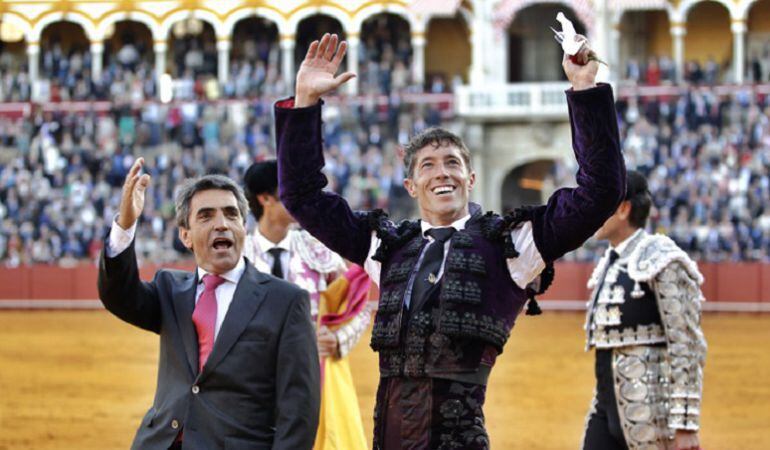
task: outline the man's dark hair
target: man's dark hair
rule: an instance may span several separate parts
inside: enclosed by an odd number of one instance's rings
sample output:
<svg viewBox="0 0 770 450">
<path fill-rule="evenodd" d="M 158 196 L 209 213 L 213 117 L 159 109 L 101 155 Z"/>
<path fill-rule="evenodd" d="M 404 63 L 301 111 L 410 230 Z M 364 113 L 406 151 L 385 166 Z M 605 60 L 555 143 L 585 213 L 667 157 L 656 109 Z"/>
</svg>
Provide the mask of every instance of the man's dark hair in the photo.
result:
<svg viewBox="0 0 770 450">
<path fill-rule="evenodd" d="M 179 188 L 177 192 L 175 203 L 176 219 L 177 226 L 181 228 L 189 229 L 189 218 L 191 211 L 191 203 L 192 199 L 197 192 L 209 190 L 223 190 L 230 191 L 236 199 L 239 211 L 244 221 L 246 220 L 246 201 L 243 192 L 236 182 L 226 176 L 214 174 L 185 180 Z"/>
<path fill-rule="evenodd" d="M 259 221 L 264 213 L 263 208 L 257 197 L 259 195 L 264 194 L 277 195 L 278 184 L 277 175 L 277 160 L 267 160 L 252 164 L 247 170 L 244 176 L 244 189 L 249 208 L 256 220 Z"/>
<path fill-rule="evenodd" d="M 448 130 L 436 127 L 427 129 L 411 138 L 405 149 L 404 160 L 405 176 L 412 179 L 417 153 L 423 148 L 430 145 L 436 148 L 444 146 L 453 146 L 459 149 L 462 157 L 469 169 L 471 168 L 471 163 L 470 152 L 461 138 Z"/>
<path fill-rule="evenodd" d="M 630 170 L 627 172 L 626 191 L 625 200 L 630 202 L 631 206 L 631 211 L 629 217 L 629 221 L 631 225 L 637 228 L 644 228 L 650 213 L 652 202 L 652 197 L 648 187 L 647 179 L 640 173 L 636 171 Z"/>
</svg>

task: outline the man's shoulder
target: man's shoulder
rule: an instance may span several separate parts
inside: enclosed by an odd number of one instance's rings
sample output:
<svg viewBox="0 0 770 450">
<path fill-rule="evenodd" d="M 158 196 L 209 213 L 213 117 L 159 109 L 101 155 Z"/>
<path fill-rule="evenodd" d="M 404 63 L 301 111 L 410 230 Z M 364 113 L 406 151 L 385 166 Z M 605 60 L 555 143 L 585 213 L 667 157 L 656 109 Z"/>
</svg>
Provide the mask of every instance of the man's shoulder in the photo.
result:
<svg viewBox="0 0 770 450">
<path fill-rule="evenodd" d="M 175 283 L 188 281 L 196 276 L 194 272 L 179 269 L 169 268 L 161 268 L 156 272 L 155 277 L 155 281 L 161 281 L 159 280 Z"/>
<path fill-rule="evenodd" d="M 661 234 L 649 234 L 644 236 L 629 257 L 628 268 L 629 277 L 637 281 L 650 281 L 656 277 L 668 268 L 677 265 L 681 266 L 683 274 L 700 284 L 704 281 L 695 261 L 670 238 Z"/>
<path fill-rule="evenodd" d="M 374 232 L 379 239 L 386 243 L 392 244 L 398 242 L 407 240 L 418 234 L 420 230 L 420 221 L 416 219 L 405 219 L 398 222 L 393 221 L 386 212 L 380 209 L 369 211 L 355 213 L 365 219 L 367 224 L 372 232 Z"/>
<path fill-rule="evenodd" d="M 268 297 L 281 299 L 281 302 L 288 304 L 299 298 L 306 297 L 307 295 L 306 291 L 295 284 L 285 280 L 281 279 L 269 274 L 257 271 L 259 277 L 253 281 L 262 286 L 262 288 L 266 290 Z"/>
<path fill-rule="evenodd" d="M 276 277 L 271 275 L 262 273 L 262 275 L 267 278 L 263 282 L 265 287 L 270 290 L 290 295 L 296 295 L 300 293 L 304 292 L 304 290 L 295 284 L 285 280 Z"/>
</svg>

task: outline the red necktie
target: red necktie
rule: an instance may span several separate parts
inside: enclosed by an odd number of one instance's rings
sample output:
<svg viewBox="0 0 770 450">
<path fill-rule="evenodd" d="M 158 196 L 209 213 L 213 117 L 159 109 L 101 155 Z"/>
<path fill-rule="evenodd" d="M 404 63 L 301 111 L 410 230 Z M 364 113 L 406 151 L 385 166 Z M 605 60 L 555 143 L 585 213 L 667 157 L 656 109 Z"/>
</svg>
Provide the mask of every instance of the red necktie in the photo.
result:
<svg viewBox="0 0 770 450">
<path fill-rule="evenodd" d="M 206 274 L 202 280 L 205 287 L 197 303 L 193 313 L 192 318 L 194 324 L 197 332 L 199 348 L 199 371 L 201 371 L 214 346 L 217 315 L 217 301 L 215 291 L 217 287 L 227 280 L 217 275 Z"/>
</svg>

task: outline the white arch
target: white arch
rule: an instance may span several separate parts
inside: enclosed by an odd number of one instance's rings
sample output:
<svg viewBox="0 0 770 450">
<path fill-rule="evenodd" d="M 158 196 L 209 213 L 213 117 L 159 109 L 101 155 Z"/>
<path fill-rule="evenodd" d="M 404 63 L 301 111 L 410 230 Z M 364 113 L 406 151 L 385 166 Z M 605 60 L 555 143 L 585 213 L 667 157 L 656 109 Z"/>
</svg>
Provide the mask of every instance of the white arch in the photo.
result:
<svg viewBox="0 0 770 450">
<path fill-rule="evenodd" d="M 657 12 L 661 11 L 666 13 L 669 25 L 675 22 L 674 20 L 675 14 L 675 10 L 670 3 L 666 3 L 665 7 L 655 8 L 632 8 L 618 9 L 612 13 L 611 22 L 611 26 L 619 26 L 621 23 L 626 13 L 639 12 Z"/>
<path fill-rule="evenodd" d="M 385 13 L 390 13 L 398 16 L 404 19 L 409 24 L 411 33 L 424 33 L 426 28 L 427 20 L 418 21 L 414 15 L 409 12 L 407 8 L 396 4 L 373 4 L 359 11 L 353 18 L 352 29 L 360 34 L 363 23 L 368 19 L 378 14 Z"/>
<path fill-rule="evenodd" d="M 572 2 L 568 0 L 502 0 L 496 7 L 494 16 L 495 27 L 499 30 L 507 30 L 513 22 L 518 12 L 529 7 L 544 4 L 561 4 L 571 9 L 586 28 L 586 32 L 589 36 L 593 35 L 595 24 L 595 14 L 587 2 Z"/>
<path fill-rule="evenodd" d="M 223 23 L 223 27 L 230 37 L 232 36 L 236 24 L 241 20 L 252 17 L 260 17 L 268 20 L 274 23 L 278 29 L 279 35 L 288 35 L 293 34 L 294 30 L 290 28 L 289 24 L 282 15 L 273 9 L 262 7 L 247 7 L 235 11 L 229 14 Z"/>
<path fill-rule="evenodd" d="M 5 22 L 13 25 L 22 30 L 24 37 L 25 41 L 29 42 L 29 36 L 32 29 L 30 23 L 21 16 L 15 13 L 7 12 L 0 14 L 0 23 Z"/>
<path fill-rule="evenodd" d="M 166 40 L 168 37 L 171 29 L 175 23 L 190 18 L 194 18 L 199 19 L 209 24 L 213 27 L 217 38 L 224 38 L 229 37 L 224 26 L 224 24 L 216 15 L 209 11 L 198 9 L 191 10 L 180 10 L 171 14 L 161 23 L 159 31 L 160 32 L 161 40 Z"/>
<path fill-rule="evenodd" d="M 676 23 L 686 23 L 688 14 L 693 7 L 698 4 L 707 1 L 712 1 L 721 4 L 726 8 L 731 19 L 739 19 L 740 17 L 737 5 L 733 4 L 730 0 L 683 0 L 680 4 L 676 11 Z"/>
<path fill-rule="evenodd" d="M 464 21 L 469 30 L 472 26 L 475 12 L 467 8 L 461 6 L 458 10 L 459 15 Z M 433 16 L 429 18 L 427 24 Z"/>
<path fill-rule="evenodd" d="M 761 0 L 746 0 L 748 1 L 743 1 L 739 3 L 736 7 L 736 13 L 738 17 L 735 17 L 735 19 L 744 20 L 744 21 L 748 20 L 748 17 L 753 6 Z"/>
<path fill-rule="evenodd" d="M 431 22 L 435 19 L 447 19 L 451 20 L 455 19 L 459 19 L 463 24 L 466 28 L 470 35 L 473 33 L 472 28 L 472 21 L 473 19 L 470 12 L 465 12 L 457 11 L 461 13 L 456 16 L 436 15 L 425 16 L 424 21 L 424 31 L 427 35 Z"/>
<path fill-rule="evenodd" d="M 305 19 L 317 15 L 325 15 L 333 17 L 341 24 L 343 32 L 347 35 L 351 32 L 358 31 L 353 28 L 349 17 L 346 12 L 336 7 L 326 6 L 317 6 L 304 8 L 294 13 L 288 20 L 288 27 L 291 32 L 286 34 L 296 34 L 297 29 L 300 22 Z"/>
<path fill-rule="evenodd" d="M 562 149 L 555 146 L 548 146 L 550 147 L 538 149 L 538 152 L 529 153 L 517 156 L 513 156 L 510 160 L 506 161 L 508 163 L 502 171 L 506 177 L 514 171 L 519 168 L 538 161 L 544 161 L 542 160 L 557 162 L 564 161 L 570 154 Z"/>
<path fill-rule="evenodd" d="M 103 37 L 110 26 L 122 21 L 133 21 L 146 25 L 150 31 L 154 41 L 165 40 L 166 37 L 160 33 L 160 27 L 155 18 L 146 12 L 138 11 L 119 11 L 110 14 L 102 19 L 97 27 L 98 34 Z"/>
<path fill-rule="evenodd" d="M 98 33 L 97 29 L 93 22 L 82 13 L 71 11 L 66 13 L 58 11 L 47 14 L 42 17 L 32 28 L 29 33 L 28 41 L 33 42 L 39 42 L 42 33 L 45 28 L 50 25 L 57 22 L 66 21 L 76 23 L 82 27 L 88 40 L 93 42 L 102 40 L 102 36 Z"/>
</svg>

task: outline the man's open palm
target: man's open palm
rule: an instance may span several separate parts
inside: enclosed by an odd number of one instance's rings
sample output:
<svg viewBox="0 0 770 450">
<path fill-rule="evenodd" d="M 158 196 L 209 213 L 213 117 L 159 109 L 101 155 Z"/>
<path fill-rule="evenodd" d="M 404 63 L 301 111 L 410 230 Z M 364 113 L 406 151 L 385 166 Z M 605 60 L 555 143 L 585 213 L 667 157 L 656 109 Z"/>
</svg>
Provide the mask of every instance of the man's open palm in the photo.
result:
<svg viewBox="0 0 770 450">
<path fill-rule="evenodd" d="M 346 53 L 347 45 L 344 41 L 340 43 L 337 34 L 331 35 L 326 33 L 321 40 L 312 42 L 297 74 L 295 107 L 305 107 L 313 105 L 324 95 L 334 90 L 355 76 L 351 71 L 335 76 Z"/>
<path fill-rule="evenodd" d="M 136 221 L 141 214 L 144 206 L 146 189 L 150 182 L 150 174 L 141 174 L 140 171 L 144 163 L 144 158 L 138 158 L 132 166 L 126 178 L 123 188 L 118 220 L 118 225 L 124 229 L 129 229 Z"/>
</svg>

